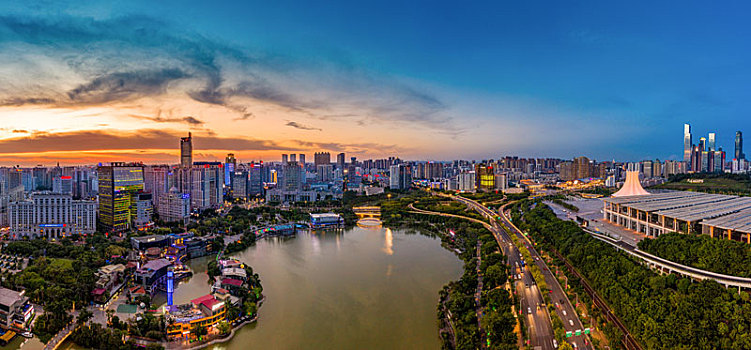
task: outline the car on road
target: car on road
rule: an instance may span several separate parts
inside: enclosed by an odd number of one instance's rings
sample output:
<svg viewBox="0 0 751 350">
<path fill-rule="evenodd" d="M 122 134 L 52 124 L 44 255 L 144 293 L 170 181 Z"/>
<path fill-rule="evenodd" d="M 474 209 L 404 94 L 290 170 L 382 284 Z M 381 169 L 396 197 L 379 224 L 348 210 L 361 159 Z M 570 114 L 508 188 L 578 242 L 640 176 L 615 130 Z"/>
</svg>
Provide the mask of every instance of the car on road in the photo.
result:
<svg viewBox="0 0 751 350">
<path fill-rule="evenodd" d="M 565 317 L 567 314 L 565 310 L 562 311 L 562 312 Z"/>
<path fill-rule="evenodd" d="M 556 348 L 557 350 L 558 346 L 557 340 L 553 339 L 553 344 L 554 348 Z"/>
<path fill-rule="evenodd" d="M 532 314 L 532 311 L 531 307 L 528 307 L 528 314 Z"/>
<path fill-rule="evenodd" d="M 574 326 L 573 320 L 569 320 L 569 322 L 570 326 Z"/>
</svg>

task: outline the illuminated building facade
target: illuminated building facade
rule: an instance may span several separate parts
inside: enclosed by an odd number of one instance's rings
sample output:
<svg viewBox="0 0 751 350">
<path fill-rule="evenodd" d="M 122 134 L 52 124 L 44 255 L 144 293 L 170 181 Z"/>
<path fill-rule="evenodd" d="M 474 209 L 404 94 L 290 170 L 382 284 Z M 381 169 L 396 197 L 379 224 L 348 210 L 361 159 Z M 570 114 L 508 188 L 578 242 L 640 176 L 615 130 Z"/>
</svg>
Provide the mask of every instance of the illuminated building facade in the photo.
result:
<svg viewBox="0 0 751 350">
<path fill-rule="evenodd" d="M 170 339 L 186 339 L 196 338 L 190 332 L 197 327 L 203 327 L 210 328 L 215 326 L 226 318 L 225 302 L 216 299 L 213 295 L 210 294 L 199 298 L 194 299 L 188 304 L 168 306 L 167 316 L 170 321 L 167 330 L 167 337 Z"/>
<path fill-rule="evenodd" d="M 143 165 L 133 163 L 129 164 L 114 162 L 109 165 L 98 167 L 99 185 L 99 225 L 103 231 L 116 233 L 126 231 L 135 227 L 134 221 L 137 217 L 139 194 L 144 191 L 144 184 Z"/>
<path fill-rule="evenodd" d="M 489 191 L 496 191 L 496 179 L 493 166 L 482 163 L 475 165 L 475 171 L 476 191 L 480 192 Z"/>
</svg>

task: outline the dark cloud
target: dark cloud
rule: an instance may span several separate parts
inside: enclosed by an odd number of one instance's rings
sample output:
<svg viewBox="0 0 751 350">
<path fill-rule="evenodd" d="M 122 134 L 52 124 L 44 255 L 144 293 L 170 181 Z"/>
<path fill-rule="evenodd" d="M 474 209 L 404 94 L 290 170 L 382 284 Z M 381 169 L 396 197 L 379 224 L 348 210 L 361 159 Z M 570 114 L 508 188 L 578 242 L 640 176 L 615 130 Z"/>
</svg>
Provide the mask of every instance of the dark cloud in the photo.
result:
<svg viewBox="0 0 751 350">
<path fill-rule="evenodd" d="M 249 112 L 245 112 L 244 114 L 239 117 L 238 117 L 233 120 L 246 120 L 255 118 L 255 116 L 253 113 Z"/>
<path fill-rule="evenodd" d="M 57 151 L 124 150 L 151 149 L 175 149 L 180 145 L 177 141 L 181 135 L 175 132 L 148 129 L 130 133 L 110 131 L 89 130 L 63 133 L 35 133 L 25 137 L 4 139 L 0 141 L 0 153 L 29 153 Z M 292 150 L 273 141 L 236 138 L 225 138 L 213 136 L 196 136 L 194 146 L 198 149 L 226 149 L 259 151 L 272 150 Z"/>
<path fill-rule="evenodd" d="M 304 125 L 293 121 L 289 121 L 284 125 L 291 127 L 304 130 L 311 130 L 322 131 L 322 129 L 320 128 L 313 127 Z"/>
<path fill-rule="evenodd" d="M 35 132 L 27 136 L 0 140 L 0 154 L 26 154 L 30 155 L 42 152 L 67 152 L 94 151 L 176 149 L 180 146 L 177 141 L 183 134 L 173 131 L 147 129 L 126 133 L 121 131 L 89 130 L 59 133 Z M 232 137 L 220 137 L 208 133 L 203 134 L 194 134 L 194 149 L 199 150 L 267 151 L 290 151 L 313 150 L 345 151 L 368 150 L 375 149 L 382 150 L 392 150 L 395 146 L 372 144 L 356 144 L 322 143 L 297 140 L 277 141 Z"/>
<path fill-rule="evenodd" d="M 189 124 L 196 125 L 200 125 L 204 124 L 204 122 L 196 118 L 191 116 L 187 116 L 182 118 L 183 121 Z"/>
<path fill-rule="evenodd" d="M 53 104 L 57 101 L 51 98 L 33 98 L 11 97 L 8 97 L 0 99 L 0 106 L 12 106 L 35 105 L 44 105 Z"/>
<path fill-rule="evenodd" d="M 168 84 L 174 81 L 190 77 L 187 73 L 175 68 L 167 68 L 169 69 L 147 70 L 143 70 L 105 74 L 97 77 L 85 84 L 79 86 L 67 92 L 67 96 L 72 104 L 98 104 L 115 101 L 122 101 L 138 97 L 158 95 L 163 94 L 166 90 Z"/>
<path fill-rule="evenodd" d="M 201 126 L 205 124 L 205 122 L 195 117 L 191 116 L 179 117 L 175 117 L 163 116 L 164 112 L 160 110 L 156 117 L 151 117 L 142 115 L 132 114 L 131 113 L 130 117 L 143 120 L 147 120 L 159 123 L 184 123 L 195 126 Z"/>
</svg>

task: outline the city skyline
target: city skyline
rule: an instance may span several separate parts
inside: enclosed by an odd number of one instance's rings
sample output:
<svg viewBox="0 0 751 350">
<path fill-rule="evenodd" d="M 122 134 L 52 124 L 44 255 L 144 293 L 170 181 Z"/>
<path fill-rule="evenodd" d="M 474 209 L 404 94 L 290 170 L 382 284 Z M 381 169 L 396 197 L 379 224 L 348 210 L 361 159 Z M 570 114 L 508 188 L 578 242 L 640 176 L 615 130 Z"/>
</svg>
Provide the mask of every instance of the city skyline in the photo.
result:
<svg viewBox="0 0 751 350">
<path fill-rule="evenodd" d="M 570 159 L 582 154 L 602 160 L 682 159 L 678 127 L 687 122 L 696 130 L 716 132 L 716 147 L 733 150 L 735 130 L 745 130 L 751 109 L 743 104 L 742 92 L 749 90 L 741 68 L 751 55 L 743 46 L 749 30 L 742 15 L 745 5 L 719 7 L 682 2 L 680 9 L 668 4 L 630 4 L 625 8 L 595 3 L 584 6 L 555 6 L 479 4 L 457 9 L 447 2 L 422 6 L 387 3 L 364 5 L 336 3 L 326 5 L 218 4 L 164 2 L 157 5 L 137 1 L 83 6 L 77 3 L 0 4 L 1 62 L 0 95 L 0 165 L 92 164 L 114 161 L 142 161 L 146 163 L 174 163 L 180 158 L 176 140 L 192 132 L 196 161 L 221 160 L 229 152 L 244 160 L 275 160 L 280 153 L 346 152 L 370 159 L 395 155 L 407 160 L 489 159 L 505 155 Z M 446 18 L 456 25 L 445 27 Z"/>
</svg>

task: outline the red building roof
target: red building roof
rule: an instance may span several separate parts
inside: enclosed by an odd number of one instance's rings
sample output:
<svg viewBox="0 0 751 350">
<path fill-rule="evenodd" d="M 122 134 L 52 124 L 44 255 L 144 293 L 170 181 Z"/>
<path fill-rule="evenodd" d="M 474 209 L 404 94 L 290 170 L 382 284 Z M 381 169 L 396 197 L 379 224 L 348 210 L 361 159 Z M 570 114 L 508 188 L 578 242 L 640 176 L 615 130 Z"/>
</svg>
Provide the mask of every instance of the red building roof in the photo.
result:
<svg viewBox="0 0 751 350">
<path fill-rule="evenodd" d="M 229 278 L 223 278 L 221 282 L 222 285 L 229 285 L 237 287 L 239 287 L 243 285 L 243 281 L 237 279 Z"/>
<path fill-rule="evenodd" d="M 209 294 L 204 296 L 194 299 L 191 301 L 194 305 L 199 306 L 197 305 L 202 305 L 206 306 L 209 310 L 212 310 L 214 305 L 218 304 L 216 303 L 221 303 L 221 301 L 215 299 L 213 295 Z"/>
</svg>

